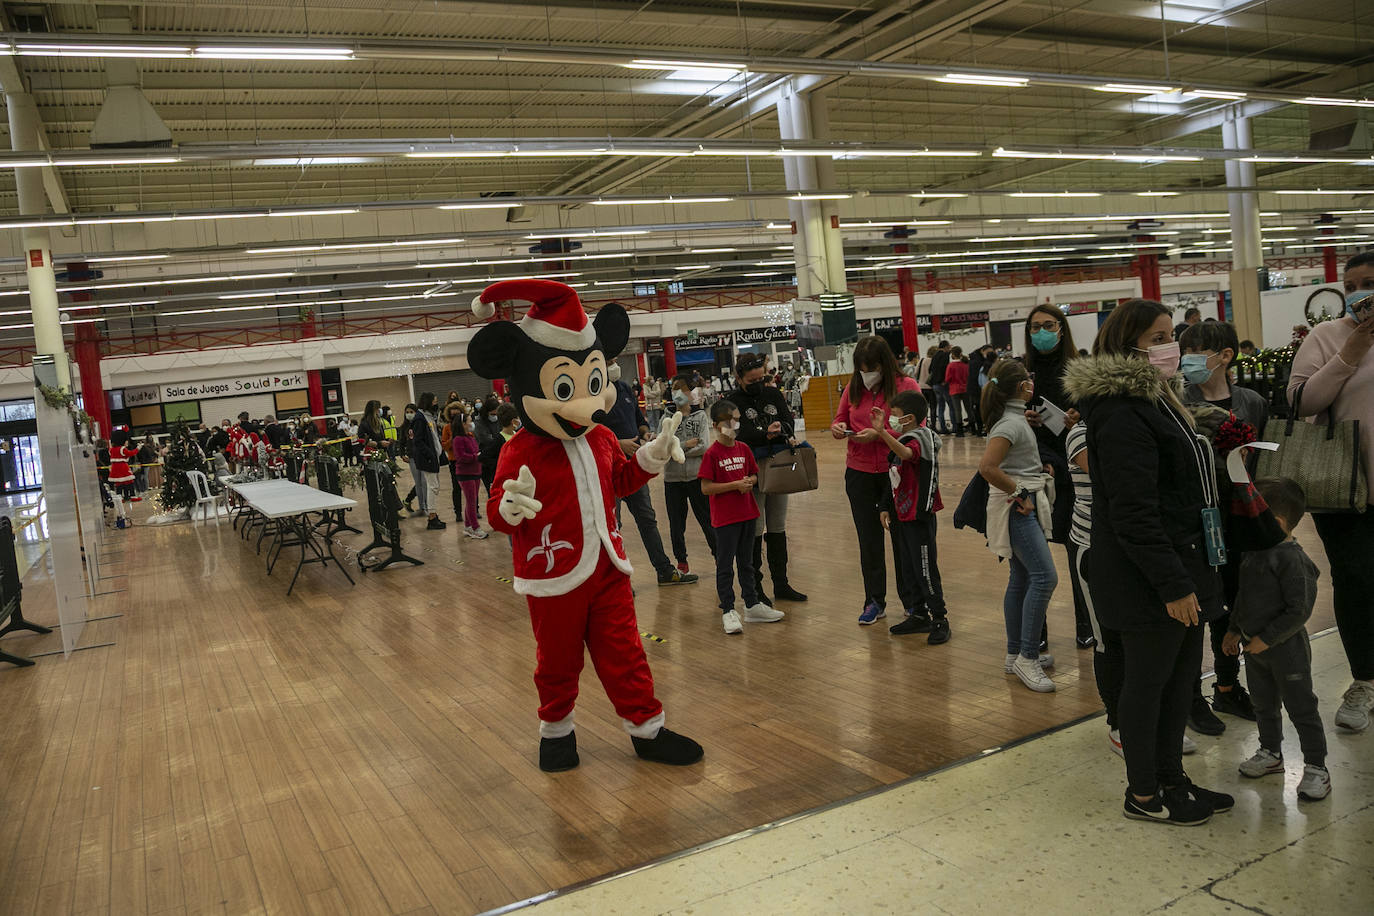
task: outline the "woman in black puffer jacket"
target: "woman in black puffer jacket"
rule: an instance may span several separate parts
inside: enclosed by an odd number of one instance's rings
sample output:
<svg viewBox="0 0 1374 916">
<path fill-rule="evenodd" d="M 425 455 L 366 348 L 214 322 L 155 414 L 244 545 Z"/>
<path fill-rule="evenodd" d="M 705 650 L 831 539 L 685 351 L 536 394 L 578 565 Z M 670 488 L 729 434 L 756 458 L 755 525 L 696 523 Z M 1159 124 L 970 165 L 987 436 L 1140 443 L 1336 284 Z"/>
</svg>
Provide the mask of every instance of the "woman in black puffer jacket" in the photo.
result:
<svg viewBox="0 0 1374 916">
<path fill-rule="evenodd" d="M 739 356 L 735 368 L 740 387 L 729 395 L 740 411 L 740 427 L 737 433 L 737 440 L 750 447 L 759 462 L 794 443 L 794 419 L 783 392 L 765 383 L 766 361 L 762 354 L 746 353 Z M 774 585 L 774 596 L 780 600 L 803 602 L 808 597 L 791 587 L 788 576 L 788 542 L 785 530 L 788 502 L 788 494 L 764 494 L 756 483 L 753 493 L 759 509 L 758 530 L 767 529 L 754 539 L 754 564 L 757 592 L 762 602 L 772 605 L 763 590 L 763 547 L 766 542 L 768 563 Z"/>
<path fill-rule="evenodd" d="M 1072 361 L 1065 371 L 1065 386 L 1085 419 L 1092 489 L 1091 538 L 1087 575 L 1105 639 L 1120 641 L 1126 668 L 1117 713 L 1129 779 L 1123 812 L 1129 817 L 1184 825 L 1199 824 L 1235 804 L 1231 796 L 1193 786 L 1182 767 L 1181 750 L 1192 694 L 1201 661 L 1203 622 L 1223 613 L 1221 582 L 1204 541 L 1204 509 L 1218 504 L 1211 447 L 1199 437 L 1171 382 L 1179 360 L 1169 309 L 1156 302 L 1136 299 L 1116 307 L 1098 333 L 1092 358 Z"/>
</svg>

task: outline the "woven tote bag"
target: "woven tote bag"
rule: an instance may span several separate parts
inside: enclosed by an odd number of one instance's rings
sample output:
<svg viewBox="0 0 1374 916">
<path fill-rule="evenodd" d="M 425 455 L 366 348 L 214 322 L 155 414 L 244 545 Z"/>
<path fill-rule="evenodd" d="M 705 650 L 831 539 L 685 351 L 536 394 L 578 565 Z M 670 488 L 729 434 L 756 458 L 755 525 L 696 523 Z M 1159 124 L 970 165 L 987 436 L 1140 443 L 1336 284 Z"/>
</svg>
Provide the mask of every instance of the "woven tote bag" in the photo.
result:
<svg viewBox="0 0 1374 916">
<path fill-rule="evenodd" d="M 1357 420 L 1333 421 L 1327 416 L 1325 425 L 1298 421 L 1304 384 L 1295 393 L 1292 412 L 1289 418 L 1269 418 L 1262 438 L 1279 444 L 1279 449 L 1260 453 L 1256 465 L 1256 477 L 1287 477 L 1298 483 L 1305 492 L 1309 511 L 1339 513 L 1364 512 L 1368 502 L 1368 483 L 1360 452 L 1360 425 Z"/>
</svg>

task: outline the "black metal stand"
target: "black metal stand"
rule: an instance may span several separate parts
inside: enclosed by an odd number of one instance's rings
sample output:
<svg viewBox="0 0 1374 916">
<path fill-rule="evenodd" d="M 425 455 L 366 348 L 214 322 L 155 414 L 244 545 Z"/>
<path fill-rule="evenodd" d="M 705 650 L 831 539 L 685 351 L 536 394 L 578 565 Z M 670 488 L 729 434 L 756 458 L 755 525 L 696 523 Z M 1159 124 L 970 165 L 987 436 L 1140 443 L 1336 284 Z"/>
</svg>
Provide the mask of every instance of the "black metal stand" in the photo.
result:
<svg viewBox="0 0 1374 916">
<path fill-rule="evenodd" d="M 358 565 L 363 572 L 383 569 L 394 563 L 403 562 L 418 566 L 424 562 L 402 553 L 399 514 L 402 504 L 396 490 L 394 475 L 385 461 L 372 461 L 365 465 L 363 472 L 374 539 L 370 545 L 358 552 Z M 370 552 L 383 547 L 389 548 L 390 554 L 383 558 L 372 560 L 367 557 Z"/>
<path fill-rule="evenodd" d="M 319 456 L 314 460 L 317 488 L 323 492 L 338 496 L 343 496 L 339 473 L 339 465 L 337 460 L 328 456 Z M 325 539 L 331 541 L 334 536 L 343 531 L 362 533 L 360 529 L 355 528 L 347 523 L 345 514 L 348 510 L 341 509 L 324 512 L 321 521 L 316 524 L 316 528 L 324 527 L 325 531 Z"/>
<path fill-rule="evenodd" d="M 22 583 L 19 577 L 16 557 L 14 551 L 14 534 L 10 518 L 4 516 L 0 521 L 0 621 L 8 621 L 0 631 L 0 638 L 12 632 L 25 631 L 41 634 L 50 634 L 53 629 L 27 621 L 23 616 L 21 603 Z M 21 667 L 31 666 L 35 663 L 30 659 L 0 651 L 0 663 L 6 663 Z"/>
</svg>

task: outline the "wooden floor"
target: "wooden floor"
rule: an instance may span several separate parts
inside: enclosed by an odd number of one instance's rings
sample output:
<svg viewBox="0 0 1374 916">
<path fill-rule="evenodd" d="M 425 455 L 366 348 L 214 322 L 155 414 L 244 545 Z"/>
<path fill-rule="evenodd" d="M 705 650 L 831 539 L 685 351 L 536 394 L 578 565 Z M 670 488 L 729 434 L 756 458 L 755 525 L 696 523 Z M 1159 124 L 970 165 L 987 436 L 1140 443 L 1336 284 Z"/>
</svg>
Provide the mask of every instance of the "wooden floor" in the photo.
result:
<svg viewBox="0 0 1374 916">
<path fill-rule="evenodd" d="M 645 643 L 670 725 L 706 746 L 704 764 L 679 770 L 639 762 L 589 667 L 577 715 L 582 767 L 556 776 L 538 771 L 532 638 L 523 600 L 512 593 L 507 540 L 468 541 L 451 519 L 446 532 L 425 532 L 422 520 L 407 520 L 407 547 L 428 565 L 367 574 L 351 589 L 337 571 L 308 568 L 290 599 L 282 570 L 267 578 L 260 558 L 226 526 L 135 527 L 124 534 L 127 592 L 101 600 L 95 611 L 124 617 L 89 627 L 85 641 L 117 644 L 0 672 L 0 913 L 472 913 L 585 880 L 917 774 L 1098 709 L 1089 652 L 1076 651 L 1063 550 L 1054 549 L 1062 577 L 1050 614 L 1057 694 L 1035 695 L 1001 672 L 1004 638 L 1000 606 L 1005 574 L 974 533 L 954 531 L 946 511 L 939 546 L 954 636 L 944 647 L 858 625 L 857 549 L 842 486 L 843 452 L 827 437 L 820 446 L 823 489 L 792 501 L 793 582 L 813 598 L 780 624 L 749 626 L 742 638 L 722 635 L 700 531 L 688 540 L 703 584 L 660 590 L 630 526 L 641 629 L 662 639 Z M 980 440 L 945 440 L 946 503 L 954 504 L 981 448 Z M 35 569 L 25 596 L 30 617 L 47 622 L 51 594 Z M 52 647 L 55 636 L 4 640 L 24 653 Z M 1313 630 L 1330 624 L 1330 593 L 1323 587 Z M 1307 545 L 1325 570 L 1314 534 Z"/>
</svg>

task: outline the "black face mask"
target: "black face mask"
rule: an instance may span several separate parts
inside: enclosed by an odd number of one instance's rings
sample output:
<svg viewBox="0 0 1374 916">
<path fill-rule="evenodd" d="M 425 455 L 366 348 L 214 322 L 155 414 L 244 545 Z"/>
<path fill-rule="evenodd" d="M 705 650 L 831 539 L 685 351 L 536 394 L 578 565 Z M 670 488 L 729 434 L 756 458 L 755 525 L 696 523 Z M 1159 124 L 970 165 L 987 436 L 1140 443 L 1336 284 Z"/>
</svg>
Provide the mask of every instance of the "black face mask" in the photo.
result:
<svg viewBox="0 0 1374 916">
<path fill-rule="evenodd" d="M 763 381 L 756 381 L 742 386 L 745 393 L 753 397 L 757 397 L 761 395 L 764 388 Z"/>
</svg>

